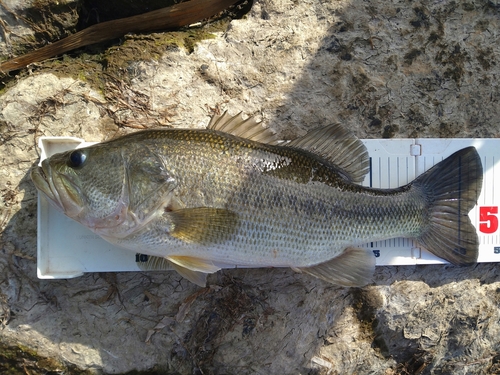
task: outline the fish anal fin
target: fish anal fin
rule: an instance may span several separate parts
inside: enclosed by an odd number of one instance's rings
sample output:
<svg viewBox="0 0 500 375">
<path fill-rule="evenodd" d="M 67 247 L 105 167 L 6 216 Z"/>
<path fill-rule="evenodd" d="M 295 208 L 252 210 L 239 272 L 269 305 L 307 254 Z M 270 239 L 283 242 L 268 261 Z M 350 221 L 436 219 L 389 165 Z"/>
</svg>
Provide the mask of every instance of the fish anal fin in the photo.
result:
<svg viewBox="0 0 500 375">
<path fill-rule="evenodd" d="M 364 179 L 369 170 L 369 156 L 365 145 L 351 132 L 339 124 L 333 124 L 328 126 L 316 128 L 310 131 L 305 135 L 290 142 L 285 146 L 290 147 L 299 148 L 317 154 L 336 166 L 345 173 L 352 182 L 361 183 Z"/>
<path fill-rule="evenodd" d="M 309 274 L 333 284 L 349 287 L 358 287 L 366 285 L 371 282 L 371 278 L 375 267 L 375 257 L 368 250 L 357 248 L 347 248 L 342 254 L 328 261 L 314 266 L 297 268 L 296 270 Z"/>
<path fill-rule="evenodd" d="M 260 121 L 256 120 L 255 116 L 252 116 L 246 119 L 243 119 L 241 112 L 234 116 L 229 115 L 226 110 L 223 115 L 214 115 L 211 119 L 207 127 L 209 129 L 224 132 L 232 135 L 267 144 L 277 144 L 278 140 L 275 134 L 271 129 L 263 127 Z"/>
<path fill-rule="evenodd" d="M 222 241 L 233 233 L 238 222 L 238 217 L 236 213 L 230 210 L 208 207 L 197 207 L 195 208 L 188 208 L 167 212 L 163 215 L 169 215 L 174 226 L 171 235 L 176 238 L 191 243 L 208 244 Z"/>
</svg>

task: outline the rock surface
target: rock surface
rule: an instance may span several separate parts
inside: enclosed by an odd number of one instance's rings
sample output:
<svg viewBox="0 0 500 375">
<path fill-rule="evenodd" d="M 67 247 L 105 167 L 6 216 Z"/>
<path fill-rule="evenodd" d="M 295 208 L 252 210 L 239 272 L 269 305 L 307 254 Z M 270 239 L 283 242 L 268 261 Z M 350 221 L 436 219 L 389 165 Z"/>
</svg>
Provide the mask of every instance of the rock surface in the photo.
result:
<svg viewBox="0 0 500 375">
<path fill-rule="evenodd" d="M 191 30 L 185 30 L 182 44 L 177 33 L 128 36 L 102 53 L 81 54 L 33 66 L 8 83 L 0 95 L 1 224 L 0 261 L 0 339 L 29 347 L 37 353 L 85 369 L 108 373 L 155 369 L 164 373 L 317 374 L 488 374 L 500 372 L 500 277 L 496 263 L 463 268 L 450 266 L 378 267 L 372 285 L 361 289 L 339 288 L 287 269 L 224 271 L 209 277 L 209 288 L 199 288 L 174 273 L 90 274 L 71 280 L 38 280 L 36 276 L 36 192 L 28 177 L 29 168 L 38 162 L 37 141 L 41 135 L 72 135 L 96 142 L 146 126 L 204 127 L 211 114 L 226 110 L 258 115 L 284 139 L 290 139 L 314 127 L 340 121 L 362 138 L 401 137 L 498 137 L 500 112 L 499 66 L 500 46 L 500 5 L 493 1 L 364 1 L 360 0 L 314 1 L 258 0 L 244 19 L 231 21 L 223 31 L 211 31 L 194 44 L 188 44 Z M 30 34 L 30 25 L 14 14 L 25 14 L 14 0 L 0 2 L 2 15 L 0 53 L 7 59 L 19 35 Z"/>
</svg>

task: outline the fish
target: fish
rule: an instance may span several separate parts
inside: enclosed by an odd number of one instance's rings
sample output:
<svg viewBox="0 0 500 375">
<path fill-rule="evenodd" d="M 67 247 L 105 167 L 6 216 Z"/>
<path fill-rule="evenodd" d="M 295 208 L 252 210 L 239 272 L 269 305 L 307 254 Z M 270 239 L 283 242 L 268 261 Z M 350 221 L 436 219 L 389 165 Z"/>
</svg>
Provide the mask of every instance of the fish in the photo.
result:
<svg viewBox="0 0 500 375">
<path fill-rule="evenodd" d="M 287 267 L 343 287 L 358 287 L 370 284 L 375 265 L 374 253 L 359 246 L 370 242 L 400 237 L 412 238 L 435 255 L 455 265 L 468 265 L 477 262 L 479 237 L 467 214 L 476 204 L 482 185 L 482 164 L 476 148 L 468 147 L 454 153 L 406 185 L 390 189 L 378 189 L 360 185 L 371 167 L 367 148 L 355 135 L 340 124 L 333 124 L 313 129 L 303 136 L 282 143 L 270 128 L 265 127 L 253 117 L 225 114 L 212 117 L 205 129 L 164 128 L 143 130 L 94 145 L 53 155 L 31 170 L 31 179 L 38 190 L 55 208 L 111 243 L 134 252 L 149 255 L 140 267 L 145 270 L 173 269 L 195 284 L 205 287 L 208 275 L 223 269 L 240 268 Z"/>
</svg>

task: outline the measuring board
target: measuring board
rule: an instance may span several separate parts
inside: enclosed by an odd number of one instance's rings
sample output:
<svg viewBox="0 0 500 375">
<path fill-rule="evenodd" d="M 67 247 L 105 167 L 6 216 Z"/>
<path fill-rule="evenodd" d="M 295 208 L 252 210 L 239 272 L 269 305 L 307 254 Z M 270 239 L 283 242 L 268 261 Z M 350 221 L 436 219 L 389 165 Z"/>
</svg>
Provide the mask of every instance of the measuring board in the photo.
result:
<svg viewBox="0 0 500 375">
<path fill-rule="evenodd" d="M 371 168 L 362 185 L 378 188 L 395 188 L 409 183 L 422 173 L 456 151 L 469 146 L 475 146 L 481 158 L 484 174 L 482 191 L 476 206 L 472 209 L 469 215 L 478 233 L 480 244 L 478 262 L 500 262 L 500 236 L 498 215 L 499 193 L 495 196 L 495 185 L 500 187 L 500 151 L 500 139 L 373 139 L 363 141 L 369 151 Z M 38 195 L 38 228 L 37 273 L 39 278 L 48 279 L 77 277 L 87 272 L 103 272 L 140 271 L 137 263 L 145 259 L 143 255 L 111 245 L 80 224 L 70 219 L 51 206 L 43 195 Z M 374 242 L 361 246 L 372 251 L 379 266 L 390 265 L 442 264 L 447 262 L 431 254 L 413 240 L 401 238 Z M 79 138 L 67 137 L 41 137 L 39 141 L 42 160 L 56 153 L 92 145 Z"/>
</svg>

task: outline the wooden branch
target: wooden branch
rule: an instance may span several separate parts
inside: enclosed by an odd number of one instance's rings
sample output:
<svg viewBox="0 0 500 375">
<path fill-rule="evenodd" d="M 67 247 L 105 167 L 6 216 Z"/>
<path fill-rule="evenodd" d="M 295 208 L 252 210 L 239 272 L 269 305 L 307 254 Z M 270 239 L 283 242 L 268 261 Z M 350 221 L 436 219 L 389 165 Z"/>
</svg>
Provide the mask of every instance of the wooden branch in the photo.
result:
<svg viewBox="0 0 500 375">
<path fill-rule="evenodd" d="M 58 41 L 16 58 L 8 60 L 0 64 L 0 72 L 6 73 L 10 71 L 20 69 L 32 63 L 41 61 L 74 49 L 119 37 L 130 32 L 149 32 L 161 30 L 170 30 L 191 24 L 210 17 L 222 11 L 238 0 L 191 0 L 173 6 L 160 9 L 139 15 L 96 24 Z"/>
</svg>

